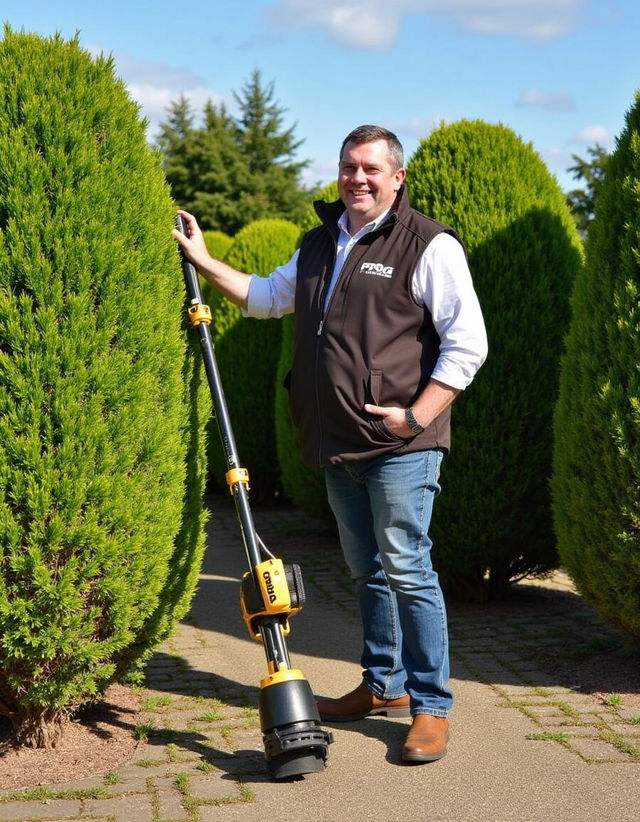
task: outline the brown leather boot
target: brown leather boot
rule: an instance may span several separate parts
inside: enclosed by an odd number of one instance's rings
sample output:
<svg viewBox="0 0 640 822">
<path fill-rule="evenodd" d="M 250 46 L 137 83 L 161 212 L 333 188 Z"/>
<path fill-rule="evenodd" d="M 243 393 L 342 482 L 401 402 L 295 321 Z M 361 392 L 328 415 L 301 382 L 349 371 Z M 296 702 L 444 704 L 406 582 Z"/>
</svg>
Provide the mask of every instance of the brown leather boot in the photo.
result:
<svg viewBox="0 0 640 822">
<path fill-rule="evenodd" d="M 409 731 L 403 748 L 402 759 L 406 762 L 431 762 L 442 758 L 446 752 L 446 746 L 449 736 L 447 719 L 426 714 L 419 714 L 414 716 L 412 725 Z"/>
<path fill-rule="evenodd" d="M 356 721 L 370 716 L 381 715 L 392 717 L 405 717 L 410 715 L 408 695 L 395 699 L 387 700 L 377 698 L 362 682 L 356 689 L 340 698 L 336 699 L 324 699 L 316 700 L 321 720 L 333 722 L 345 722 Z"/>
</svg>

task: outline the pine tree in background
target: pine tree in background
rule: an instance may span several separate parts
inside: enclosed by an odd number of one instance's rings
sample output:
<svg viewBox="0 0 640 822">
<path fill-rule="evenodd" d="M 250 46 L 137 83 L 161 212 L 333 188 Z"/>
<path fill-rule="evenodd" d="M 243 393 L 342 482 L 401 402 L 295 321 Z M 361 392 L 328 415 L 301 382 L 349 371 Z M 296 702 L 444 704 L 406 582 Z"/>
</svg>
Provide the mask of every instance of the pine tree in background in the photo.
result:
<svg viewBox="0 0 640 822">
<path fill-rule="evenodd" d="M 576 279 L 572 299 L 572 319 L 562 366 L 559 398 L 556 411 L 553 489 L 555 519 L 560 557 L 581 592 L 608 622 L 628 633 L 640 645 L 640 92 L 626 117 L 626 126 L 607 165 L 587 243 L 585 268 Z"/>
<path fill-rule="evenodd" d="M 292 365 L 293 353 L 295 319 L 294 315 L 286 315 L 282 322 L 282 339 L 276 386 L 276 426 L 278 458 L 281 470 L 283 488 L 287 496 L 305 511 L 333 525 L 334 521 L 327 499 L 323 470 L 307 465 L 302 460 L 299 436 L 291 417 L 289 406 L 289 394 L 283 383 Z M 299 240 L 310 230 L 321 223 L 313 206 L 309 205 L 301 222 Z M 332 202 L 338 199 L 337 183 L 332 182 L 320 191 L 316 199 Z"/>
<path fill-rule="evenodd" d="M 586 237 L 590 225 L 594 218 L 597 199 L 606 170 L 609 154 L 601 145 L 597 144 L 586 149 L 591 158 L 587 160 L 577 155 L 572 155 L 575 164 L 568 169 L 577 181 L 583 181 L 584 187 L 574 189 L 567 194 L 567 202 L 582 236 Z"/>
<path fill-rule="evenodd" d="M 250 183 L 250 175 L 239 145 L 239 135 L 236 125 L 223 104 L 216 106 L 209 101 L 204 108 L 202 126 L 194 126 L 195 118 L 187 99 L 181 96 L 170 108 L 167 122 L 161 125 L 158 146 L 163 155 L 163 163 L 173 196 L 180 207 L 197 215 L 202 228 L 219 230 L 232 235 L 247 222 L 239 200 L 240 192 L 246 191 Z"/>
<path fill-rule="evenodd" d="M 203 548 L 203 425 L 209 409 L 198 360 L 187 352 L 182 318 L 184 297 L 177 252 L 170 233 L 174 210 L 157 156 L 147 148 L 143 124 L 121 81 L 115 79 L 112 60 L 93 59 L 74 41 L 16 33 L 6 27 L 0 51 L 0 481 L 0 712 L 12 721 L 16 741 L 33 746 L 56 745 L 65 717 L 77 706 L 103 692 L 111 681 L 137 666 L 188 609 Z"/>
<path fill-rule="evenodd" d="M 251 498 L 257 502 L 270 502 L 281 493 L 280 476 L 276 449 L 275 412 L 275 383 L 281 343 L 282 321 L 278 319 L 261 320 L 241 317 L 240 309 L 207 286 L 202 297 L 211 307 L 213 314 L 212 330 L 221 377 L 240 458 L 250 474 Z M 278 266 L 287 262 L 294 252 L 300 230 L 294 224 L 283 220 L 259 220 L 242 229 L 236 236 L 225 258 L 226 263 L 242 271 L 266 276 Z M 224 476 L 228 468 L 214 419 L 209 426 L 208 460 L 211 474 L 220 487 L 227 487 Z"/>
<path fill-rule="evenodd" d="M 294 157 L 302 142 L 294 139 L 295 126 L 283 129 L 284 110 L 274 99 L 274 84 L 263 85 L 259 70 L 255 70 L 239 94 L 233 94 L 240 110 L 237 117 L 231 116 L 223 104 L 215 106 L 210 100 L 205 106 L 202 126 L 195 126 L 193 112 L 184 96 L 170 106 L 168 120 L 161 125 L 158 146 L 164 155 L 164 165 L 173 196 L 179 206 L 195 214 L 203 229 L 217 229 L 233 236 L 244 226 L 259 219 L 279 218 L 297 222 L 304 211 L 310 192 L 301 182 L 301 175 L 309 161 L 296 161 Z"/>
<path fill-rule="evenodd" d="M 443 492 L 435 506 L 432 530 L 435 545 L 434 560 L 446 589 L 470 600 L 504 595 L 511 580 L 545 573 L 557 565 L 549 486 L 552 456 L 552 409 L 557 395 L 560 353 L 569 318 L 569 295 L 572 282 L 581 265 L 581 244 L 562 192 L 538 155 L 508 128 L 479 121 L 463 121 L 439 127 L 420 145 L 408 166 L 407 182 L 412 203 L 419 211 L 455 227 L 467 247 L 474 282 L 484 314 L 489 340 L 489 357 L 470 388 L 457 399 L 453 409 L 452 451 L 443 462 Z"/>
</svg>

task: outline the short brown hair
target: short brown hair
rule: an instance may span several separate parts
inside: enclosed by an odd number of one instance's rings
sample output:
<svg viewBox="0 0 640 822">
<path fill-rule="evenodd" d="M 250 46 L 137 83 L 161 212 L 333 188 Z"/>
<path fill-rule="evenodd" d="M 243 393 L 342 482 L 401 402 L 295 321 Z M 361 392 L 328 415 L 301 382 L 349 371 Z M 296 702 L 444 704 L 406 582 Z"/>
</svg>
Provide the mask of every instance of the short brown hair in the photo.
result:
<svg viewBox="0 0 640 822">
<path fill-rule="evenodd" d="M 351 142 L 358 145 L 379 140 L 383 140 L 387 142 L 389 157 L 396 170 L 403 167 L 404 159 L 403 148 L 397 136 L 392 132 L 380 126 L 367 124 L 368 125 L 362 125 L 354 129 L 345 137 L 340 150 L 339 158 L 341 159 L 346 145 Z"/>
</svg>

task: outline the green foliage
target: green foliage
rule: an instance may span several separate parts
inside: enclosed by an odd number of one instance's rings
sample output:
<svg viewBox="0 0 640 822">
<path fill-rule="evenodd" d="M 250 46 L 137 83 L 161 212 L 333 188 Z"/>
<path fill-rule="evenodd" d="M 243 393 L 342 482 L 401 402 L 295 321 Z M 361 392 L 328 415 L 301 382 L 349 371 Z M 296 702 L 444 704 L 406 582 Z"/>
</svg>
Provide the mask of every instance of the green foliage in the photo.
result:
<svg viewBox="0 0 640 822">
<path fill-rule="evenodd" d="M 580 242 L 562 192 L 538 155 L 508 128 L 479 121 L 462 121 L 437 128 L 419 147 L 409 164 L 407 180 L 414 207 L 454 227 L 465 243 L 488 332 L 489 357 L 470 388 L 457 399 L 453 411 L 453 450 L 443 463 L 443 492 L 435 507 L 432 531 L 435 543 L 434 559 L 446 588 L 465 598 L 498 597 L 505 593 L 510 580 L 542 573 L 554 567 L 557 561 L 552 526 L 549 486 L 552 445 L 552 410 L 556 395 L 562 338 L 568 323 L 568 302 L 572 280 L 581 263 Z"/>
<path fill-rule="evenodd" d="M 74 41 L 15 33 L 6 27 L 0 51 L 0 495 L 0 712 L 11 719 L 18 740 L 32 745 L 55 744 L 63 716 L 140 662 L 188 607 L 203 546 L 201 493 L 203 484 L 202 431 L 207 395 L 196 390 L 202 377 L 186 347 L 182 319 L 183 296 L 177 252 L 170 235 L 174 210 L 158 158 L 146 145 L 144 127 L 121 81 L 115 79 L 112 60 L 93 59 Z"/>
<path fill-rule="evenodd" d="M 249 470 L 251 482 L 251 497 L 257 501 L 271 501 L 280 491 L 274 413 L 276 374 L 281 342 L 281 320 L 242 318 L 240 309 L 208 287 L 204 293 L 204 299 L 213 309 L 212 329 L 218 364 L 241 463 Z M 259 220 L 242 229 L 237 235 L 226 257 L 226 262 L 239 270 L 266 276 L 278 266 L 287 262 L 294 252 L 299 232 L 295 224 L 282 220 Z M 224 476 L 227 466 L 216 424 L 213 420 L 209 428 L 208 458 L 210 471 L 218 485 L 226 487 Z"/>
<path fill-rule="evenodd" d="M 255 70 L 239 94 L 234 94 L 240 110 L 238 118 L 231 117 L 224 105 L 216 106 L 209 100 L 205 106 L 202 126 L 195 126 L 193 114 L 186 99 L 182 97 L 171 106 L 167 122 L 162 124 L 158 144 L 164 155 L 165 171 L 175 199 L 180 206 L 197 215 L 202 229 L 217 229 L 233 235 L 242 227 L 258 219 L 278 218 L 296 221 L 303 212 L 309 193 L 300 182 L 300 176 L 309 161 L 296 162 L 293 158 L 302 142 L 294 140 L 294 127 L 283 129 L 283 116 L 285 112 L 274 99 L 274 83 L 263 85 L 259 70 Z"/>
<path fill-rule="evenodd" d="M 291 419 L 289 407 L 289 394 L 283 383 L 292 363 L 294 336 L 294 315 L 286 315 L 282 322 L 282 339 L 276 386 L 276 422 L 277 448 L 283 487 L 287 496 L 305 511 L 333 524 L 333 516 L 327 502 L 323 470 L 307 465 L 302 460 L 298 433 Z M 308 231 L 320 223 L 312 203 L 307 209 L 301 223 L 300 239 Z M 319 192 L 317 199 L 328 201 L 338 200 L 337 182 L 332 182 Z"/>
<path fill-rule="evenodd" d="M 233 242 L 233 238 L 221 231 L 215 230 L 203 231 L 204 240 L 208 251 L 213 257 L 219 259 L 224 259 Z"/>
<path fill-rule="evenodd" d="M 582 594 L 593 604 L 602 617 L 640 642 L 640 98 L 637 94 L 615 152 L 610 157 L 586 247 L 586 266 L 576 279 L 572 299 L 572 320 L 562 363 L 560 393 L 555 416 L 555 443 L 553 487 L 555 520 L 561 559 Z"/>
<path fill-rule="evenodd" d="M 568 169 L 573 175 L 575 179 L 584 181 L 584 188 L 574 189 L 567 194 L 567 202 L 571 210 L 579 230 L 583 236 L 587 234 L 588 229 L 594 217 L 598 194 L 604 177 L 609 156 L 606 150 L 601 145 L 597 144 L 587 149 L 591 159 L 587 160 L 576 155 L 572 155 L 575 165 Z"/>
</svg>

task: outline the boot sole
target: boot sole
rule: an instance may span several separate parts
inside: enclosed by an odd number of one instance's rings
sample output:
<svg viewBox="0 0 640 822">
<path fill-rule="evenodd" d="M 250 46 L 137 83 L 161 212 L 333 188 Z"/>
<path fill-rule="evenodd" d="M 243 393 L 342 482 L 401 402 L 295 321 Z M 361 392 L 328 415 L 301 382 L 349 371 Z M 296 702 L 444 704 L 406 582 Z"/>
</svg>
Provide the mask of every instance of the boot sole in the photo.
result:
<svg viewBox="0 0 640 822">
<path fill-rule="evenodd" d="M 437 761 L 445 756 L 447 752 L 446 748 L 440 752 L 428 755 L 426 754 L 402 754 L 402 761 L 408 763 L 427 763 Z"/>
</svg>

